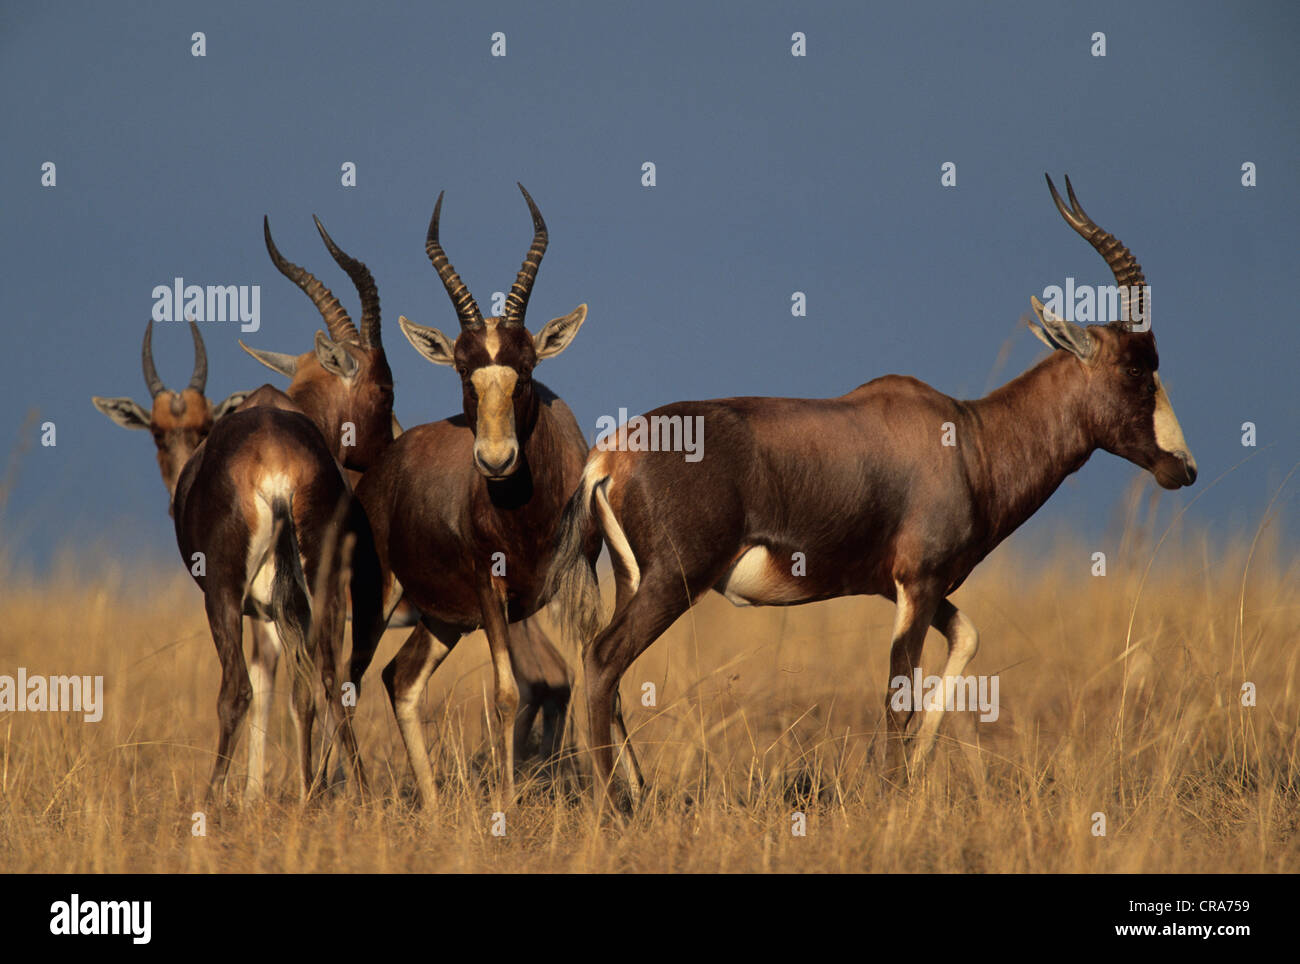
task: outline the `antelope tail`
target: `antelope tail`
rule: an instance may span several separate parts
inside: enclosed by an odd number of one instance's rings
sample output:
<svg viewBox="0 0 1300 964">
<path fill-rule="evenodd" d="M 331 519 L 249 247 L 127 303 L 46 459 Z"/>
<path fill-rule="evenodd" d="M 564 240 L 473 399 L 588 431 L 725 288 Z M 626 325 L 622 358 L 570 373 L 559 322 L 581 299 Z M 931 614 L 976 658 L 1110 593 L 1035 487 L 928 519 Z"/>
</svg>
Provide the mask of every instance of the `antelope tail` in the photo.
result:
<svg viewBox="0 0 1300 964">
<path fill-rule="evenodd" d="M 559 521 L 557 542 L 547 572 L 543 596 L 557 604 L 559 625 L 563 635 L 583 650 L 600 628 L 601 602 L 594 564 L 588 557 L 586 549 L 593 534 L 592 502 L 597 488 L 608 481 L 608 477 L 595 474 L 588 465 L 580 484 L 566 505 Z"/>
<path fill-rule="evenodd" d="M 275 496 L 271 505 L 273 532 L 272 558 L 271 615 L 283 643 L 289 652 L 295 655 L 299 662 L 310 661 L 309 643 L 312 614 L 311 603 L 294 523 L 290 498 Z"/>
</svg>

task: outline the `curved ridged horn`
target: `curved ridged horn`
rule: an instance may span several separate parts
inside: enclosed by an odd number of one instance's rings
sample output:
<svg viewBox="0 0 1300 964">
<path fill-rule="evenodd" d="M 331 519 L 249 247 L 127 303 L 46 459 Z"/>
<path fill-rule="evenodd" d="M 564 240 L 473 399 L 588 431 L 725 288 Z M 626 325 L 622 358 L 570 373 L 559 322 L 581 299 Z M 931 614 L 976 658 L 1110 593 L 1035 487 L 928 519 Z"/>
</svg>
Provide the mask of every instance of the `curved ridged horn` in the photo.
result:
<svg viewBox="0 0 1300 964">
<path fill-rule="evenodd" d="M 363 345 L 370 347 L 380 347 L 380 303 L 374 278 L 366 265 L 343 252 L 331 238 L 319 218 L 313 214 L 313 219 L 324 243 L 337 264 L 349 275 L 361 299 L 362 312 L 360 322 L 360 335 Z"/>
<path fill-rule="evenodd" d="M 167 389 L 156 371 L 151 347 L 152 319 L 147 324 L 143 342 L 142 357 L 143 373 L 151 399 Z"/>
<path fill-rule="evenodd" d="M 310 298 L 322 315 L 332 341 L 359 341 L 359 336 L 347 312 L 332 292 L 310 273 L 285 259 L 274 244 L 269 227 L 269 219 L 264 216 L 264 233 L 267 249 L 272 261 L 278 270 L 302 289 Z"/>
<path fill-rule="evenodd" d="M 189 322 L 194 348 L 194 370 L 190 381 L 187 387 L 196 391 L 201 395 L 205 392 L 208 369 L 206 351 L 198 326 L 193 320 Z"/>
<path fill-rule="evenodd" d="M 426 251 L 455 307 L 462 329 L 483 329 L 485 325 L 479 308 L 474 298 L 449 261 L 439 241 L 439 231 L 440 211 L 444 192 L 440 192 L 430 223 L 426 237 Z"/>
<path fill-rule="evenodd" d="M 1129 300 L 1131 286 L 1137 286 L 1141 305 L 1145 309 L 1145 279 L 1140 265 L 1127 246 L 1101 228 L 1086 214 L 1077 200 L 1068 175 L 1065 179 L 1070 206 L 1066 206 L 1056 189 L 1049 175 L 1045 175 L 1048 185 L 1057 208 L 1066 222 L 1101 254 L 1112 271 L 1116 283 L 1119 288 L 1124 321 L 1147 317 L 1145 310 L 1135 315 L 1131 310 Z"/>
<path fill-rule="evenodd" d="M 507 326 L 517 326 L 522 327 L 530 294 L 539 266 L 548 244 L 548 232 L 540 211 L 525 188 L 516 182 L 528 205 L 534 223 L 534 237 L 521 268 L 506 300 L 503 324 Z"/>
</svg>

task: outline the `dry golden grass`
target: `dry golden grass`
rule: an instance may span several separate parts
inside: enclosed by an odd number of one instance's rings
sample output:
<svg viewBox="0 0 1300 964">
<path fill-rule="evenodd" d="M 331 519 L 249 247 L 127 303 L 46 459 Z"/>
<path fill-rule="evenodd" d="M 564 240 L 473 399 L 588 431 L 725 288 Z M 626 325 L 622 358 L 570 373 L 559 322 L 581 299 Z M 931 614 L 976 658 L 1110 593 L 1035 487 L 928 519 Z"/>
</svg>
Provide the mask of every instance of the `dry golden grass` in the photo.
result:
<svg viewBox="0 0 1300 964">
<path fill-rule="evenodd" d="M 487 653 L 481 634 L 466 639 L 439 672 L 424 705 L 443 796 L 432 814 L 412 809 L 405 756 L 377 673 L 403 638 L 389 632 L 362 694 L 358 727 L 377 799 L 361 807 L 343 796 L 303 809 L 295 803 L 285 671 L 280 672 L 269 748 L 271 801 L 243 811 L 228 806 L 208 815 L 207 837 L 190 835 L 215 746 L 218 668 L 197 591 L 182 571 L 143 572 L 110 558 L 66 564 L 42 583 L 0 572 L 0 673 L 104 674 L 107 711 L 98 725 L 59 713 L 0 713 L 0 865 L 10 872 L 673 871 L 1295 872 L 1300 866 L 1300 690 L 1297 677 L 1300 572 L 1266 539 L 1217 549 L 1190 537 L 1164 541 L 1143 585 L 1154 539 L 1132 524 L 1104 579 L 1090 576 L 1090 548 L 1063 542 L 1044 560 L 1019 559 L 1013 545 L 997 551 L 954 597 L 981 630 L 982 648 L 968 672 L 1000 675 L 1001 718 L 985 725 L 953 713 L 925 778 L 902 791 L 884 788 L 879 777 L 892 606 L 879 599 L 846 599 L 790 609 L 736 610 L 715 595 L 682 618 L 627 674 L 624 703 L 652 787 L 648 802 L 624 825 L 594 822 L 587 801 L 527 780 L 499 838 L 489 828 L 497 803 L 483 726 Z M 944 640 L 932 631 L 924 654 L 927 673 L 941 666 Z M 1242 680 L 1257 685 L 1258 706 L 1240 706 Z M 639 704 L 643 681 L 657 684 L 658 707 Z M 807 812 L 807 836 L 791 835 L 793 811 Z M 232 792 L 242 783 L 246 740 L 232 769 Z M 1107 836 L 1090 833 L 1096 811 L 1106 814 Z"/>
</svg>

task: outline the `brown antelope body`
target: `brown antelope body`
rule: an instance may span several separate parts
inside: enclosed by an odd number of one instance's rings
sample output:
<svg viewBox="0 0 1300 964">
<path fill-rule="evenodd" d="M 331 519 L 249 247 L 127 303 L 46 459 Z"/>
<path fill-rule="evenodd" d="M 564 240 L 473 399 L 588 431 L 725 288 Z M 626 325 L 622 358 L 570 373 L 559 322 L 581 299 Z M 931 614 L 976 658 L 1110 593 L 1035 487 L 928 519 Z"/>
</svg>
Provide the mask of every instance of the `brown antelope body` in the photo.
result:
<svg viewBox="0 0 1300 964">
<path fill-rule="evenodd" d="M 97 407 L 123 426 L 151 428 L 155 437 L 181 556 L 204 594 L 205 609 L 222 668 L 217 756 L 207 790 L 210 799 L 222 787 L 250 705 L 254 710 L 245 798 L 258 798 L 263 793 L 265 736 L 279 651 L 288 647 L 294 675 L 292 706 L 297 726 L 300 794 L 305 800 L 315 782 L 311 745 L 315 711 L 311 674 L 314 663 L 326 690 L 325 712 L 330 736 L 339 731 L 361 786 L 364 781 L 347 712 L 342 714 L 340 666 L 344 603 L 341 584 L 349 560 L 354 604 L 366 611 L 379 610 L 379 574 L 365 517 L 315 426 L 281 393 L 268 386 L 211 407 L 206 401 L 198 369 L 187 390 L 168 393 L 154 371 L 147 329 L 144 350 L 145 376 L 154 400 L 152 416 L 144 423 L 142 410 L 128 399 L 94 399 Z M 251 680 L 242 645 L 242 615 L 253 619 L 253 658 Z M 197 357 L 203 354 L 197 327 L 191 323 Z"/>
<path fill-rule="evenodd" d="M 435 798 L 434 783 L 416 709 L 430 675 L 462 636 L 481 627 L 486 630 L 494 674 L 494 699 L 503 745 L 506 794 L 512 794 L 515 724 L 519 698 L 510 651 L 522 640 L 507 627 L 536 613 L 548 600 L 542 586 L 563 505 L 578 481 L 588 444 L 565 403 L 531 376 L 537 361 L 559 354 L 572 340 L 586 317 L 586 305 L 550 322 L 534 337 L 523 325 L 529 294 L 547 242 L 547 230 L 538 209 L 524 190 L 534 223 L 534 240 L 507 300 L 503 316 L 486 319 L 444 254 L 438 238 L 441 195 L 431 220 L 425 248 L 456 308 L 462 329 L 454 343 L 439 331 L 399 319 L 404 333 L 426 360 L 456 368 L 463 386 L 464 412 L 449 419 L 414 427 L 398 437 L 356 489 L 371 521 L 385 571 L 394 575 L 423 618 L 383 674 L 421 795 L 427 806 Z"/>
<path fill-rule="evenodd" d="M 846 595 L 877 594 L 897 602 L 889 678 L 909 677 L 918 665 L 927 628 L 936 627 L 949 642 L 944 678 L 959 676 L 979 646 L 975 625 L 947 599 L 981 560 L 1040 507 L 1098 448 L 1114 453 L 1151 472 L 1165 489 L 1192 484 L 1197 471 L 1159 379 L 1154 336 L 1119 324 L 1083 327 L 1048 315 L 1033 301 L 1043 326 L 1034 333 L 1056 350 L 1035 367 L 978 401 L 958 401 L 911 377 L 888 375 L 832 399 L 737 398 L 670 404 L 649 415 L 704 419 L 703 457 L 687 463 L 680 453 L 592 449 L 580 487 L 569 504 L 549 586 L 557 590 L 567 625 L 586 639 L 585 669 L 597 773 L 607 787 L 620 737 L 609 729 L 619 680 L 629 665 L 707 590 L 714 589 L 737 605 L 791 605 Z M 1051 188 L 1063 217 L 1105 256 L 1122 290 L 1146 284 L 1129 250 L 1086 218 L 1071 189 L 1069 209 Z M 593 517 L 612 555 L 617 599 L 611 622 L 593 636 L 598 594 L 586 544 Z M 914 711 L 891 705 L 887 697 L 887 762 L 890 775 L 907 777 L 903 735 Z M 942 710 L 928 711 L 909 762 L 919 763 L 935 739 Z M 807 570 L 796 576 L 795 553 L 802 553 Z M 613 440 L 623 447 L 628 436 L 624 425 Z"/>
<path fill-rule="evenodd" d="M 283 258 L 272 239 L 268 221 L 264 219 L 264 236 L 269 256 L 277 269 L 305 292 L 322 315 L 329 335 L 318 331 L 313 351 L 296 356 L 241 346 L 260 363 L 292 379 L 285 394 L 316 425 L 355 485 L 402 432 L 393 413 L 393 380 L 382 342 L 380 306 L 376 283 L 367 266 L 341 251 L 317 218 L 315 224 L 329 252 L 355 285 L 363 307 L 358 331 L 335 295 L 310 273 Z M 543 716 L 542 753 L 548 758 L 558 753 L 571 686 L 567 665 L 534 620 L 511 627 L 510 652 L 513 672 L 521 691 L 521 710 L 516 719 L 515 736 L 522 745 L 539 713 Z M 419 616 L 390 576 L 382 623 L 390 628 L 416 626 Z M 373 655 L 372 650 L 353 650 L 349 675 L 359 695 L 361 681 Z M 376 643 L 382 627 L 370 634 Z"/>
</svg>

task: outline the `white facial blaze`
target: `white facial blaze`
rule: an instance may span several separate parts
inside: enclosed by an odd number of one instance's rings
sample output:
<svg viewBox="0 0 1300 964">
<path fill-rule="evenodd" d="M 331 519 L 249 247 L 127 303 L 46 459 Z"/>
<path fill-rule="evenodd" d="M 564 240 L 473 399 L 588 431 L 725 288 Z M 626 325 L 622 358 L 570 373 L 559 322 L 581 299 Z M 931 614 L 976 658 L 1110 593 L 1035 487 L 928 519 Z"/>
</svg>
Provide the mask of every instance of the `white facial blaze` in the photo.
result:
<svg viewBox="0 0 1300 964">
<path fill-rule="evenodd" d="M 498 327 L 500 319 L 495 317 L 486 320 L 485 347 L 491 359 L 495 361 L 500 347 L 500 336 L 498 331 Z"/>
<path fill-rule="evenodd" d="M 1157 373 L 1154 377 L 1156 388 L 1156 397 L 1153 418 L 1153 427 L 1156 443 L 1165 453 L 1185 453 L 1191 466 L 1195 465 L 1168 396 L 1163 387 Z"/>
<path fill-rule="evenodd" d="M 508 462 L 517 450 L 513 397 L 518 375 L 512 367 L 501 365 L 489 365 L 475 370 L 470 377 L 478 396 L 478 405 L 475 449 L 476 457 L 492 466 L 499 466 Z"/>
</svg>

